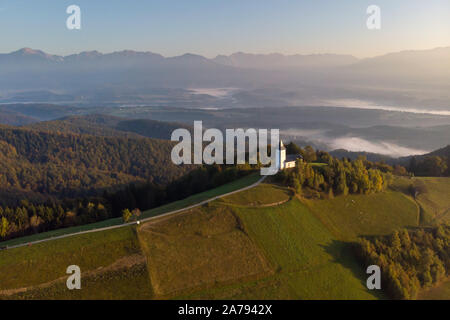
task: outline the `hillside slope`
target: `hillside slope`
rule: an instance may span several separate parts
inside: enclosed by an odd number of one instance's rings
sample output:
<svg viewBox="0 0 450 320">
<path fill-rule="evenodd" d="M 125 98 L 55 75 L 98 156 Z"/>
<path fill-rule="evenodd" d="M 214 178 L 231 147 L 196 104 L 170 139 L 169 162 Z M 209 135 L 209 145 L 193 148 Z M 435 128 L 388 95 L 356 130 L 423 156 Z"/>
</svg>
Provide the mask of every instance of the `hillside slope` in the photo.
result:
<svg viewBox="0 0 450 320">
<path fill-rule="evenodd" d="M 121 299 L 161 298 L 266 299 L 364 299 L 385 298 L 382 294 L 368 291 L 365 287 L 365 266 L 360 265 L 352 253 L 350 242 L 356 236 L 369 233 L 364 220 L 372 221 L 371 234 L 386 234 L 403 227 L 416 226 L 418 210 L 413 201 L 400 192 L 390 191 L 370 196 L 353 196 L 324 200 L 310 200 L 295 198 L 289 190 L 270 184 L 262 184 L 255 188 L 217 200 L 211 203 L 171 217 L 162 218 L 142 225 L 133 234 L 133 228 L 118 229 L 89 235 L 89 244 L 82 235 L 70 240 L 57 240 L 35 246 L 0 252 L 0 269 L 7 271 L 11 268 L 32 263 L 33 269 L 24 269 L 25 274 L 0 279 L 0 299 L 23 298 L 103 298 L 110 297 Z M 79 262 L 88 273 L 86 280 L 87 290 L 73 293 L 63 289 L 65 284 L 51 282 L 64 275 L 64 264 Z M 57 248 L 63 252 L 71 252 L 71 259 L 63 254 L 56 262 L 48 261 L 46 253 L 38 257 L 38 253 L 53 252 Z M 110 237 L 124 239 L 112 244 L 115 249 L 110 249 L 103 237 Z M 1 295 L 2 290 L 29 288 L 28 292 L 18 292 Z M 48 270 L 47 277 L 38 280 L 35 275 L 37 270 Z M 100 264 L 106 269 L 106 273 L 97 273 Z M 116 277 L 122 279 L 117 284 L 113 282 Z M 111 296 L 110 288 L 115 288 L 115 294 Z M 118 249 L 127 252 L 115 254 Z M 362 209 L 364 217 L 358 218 Z M 98 250 L 102 250 L 103 254 L 98 256 Z M 117 269 L 118 264 L 125 267 Z"/>
<path fill-rule="evenodd" d="M 12 127 L 0 126 L 0 182 L 2 193 L 16 194 L 15 198 L 19 200 L 23 199 L 24 195 L 31 192 L 62 197 L 72 197 L 86 195 L 94 195 L 114 186 L 119 187 L 132 182 L 152 181 L 156 183 L 164 184 L 180 177 L 189 170 L 188 166 L 176 166 L 170 160 L 170 155 L 173 144 L 168 141 L 144 138 L 106 137 L 55 132 L 48 132 Z M 0 200 L 14 200 L 6 197 Z"/>
</svg>

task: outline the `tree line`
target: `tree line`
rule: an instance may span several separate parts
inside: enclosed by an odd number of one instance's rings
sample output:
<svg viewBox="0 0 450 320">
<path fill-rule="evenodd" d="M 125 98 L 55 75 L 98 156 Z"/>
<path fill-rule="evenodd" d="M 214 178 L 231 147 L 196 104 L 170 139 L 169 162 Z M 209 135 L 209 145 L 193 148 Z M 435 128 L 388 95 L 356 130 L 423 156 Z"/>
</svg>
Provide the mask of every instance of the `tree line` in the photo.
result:
<svg viewBox="0 0 450 320">
<path fill-rule="evenodd" d="M 298 160 L 295 168 L 281 171 L 277 174 L 276 180 L 293 188 L 300 194 L 305 188 L 318 192 L 327 192 L 330 198 L 336 195 L 346 195 L 351 193 L 367 194 L 384 191 L 393 180 L 393 173 L 397 171 L 404 171 L 399 168 L 394 168 L 383 163 L 373 163 L 367 160 L 363 157 L 352 161 L 345 158 L 340 160 L 323 151 L 315 151 L 310 147 L 302 149 L 291 143 L 287 146 L 287 152 L 295 152 L 302 155 L 302 159 Z"/>
<path fill-rule="evenodd" d="M 450 157 L 442 156 L 433 156 L 431 155 L 420 158 L 418 157 L 412 157 L 409 163 L 408 170 L 412 173 L 417 176 L 427 176 L 442 177 L 446 177 L 450 176 Z"/>
<path fill-rule="evenodd" d="M 450 264 L 450 226 L 446 225 L 441 225 L 437 227 L 415 230 L 407 230 L 395 231 L 391 236 L 381 236 L 360 239 L 356 248 L 358 256 L 366 265 L 378 265 L 381 270 L 381 286 L 386 293 L 393 299 L 415 299 L 420 289 L 429 287 L 439 282 L 449 276 Z"/>
<path fill-rule="evenodd" d="M 60 228 L 86 224 L 122 216 L 125 209 L 131 212 L 139 212 L 157 207 L 227 183 L 254 172 L 256 166 L 244 165 L 213 165 L 203 166 L 164 186 L 152 182 L 142 183 L 132 183 L 117 191 L 105 191 L 102 196 L 59 200 L 50 200 L 40 204 L 35 204 L 27 200 L 21 200 L 16 207 L 0 206 L 0 241 L 26 235 L 43 232 Z"/>
</svg>

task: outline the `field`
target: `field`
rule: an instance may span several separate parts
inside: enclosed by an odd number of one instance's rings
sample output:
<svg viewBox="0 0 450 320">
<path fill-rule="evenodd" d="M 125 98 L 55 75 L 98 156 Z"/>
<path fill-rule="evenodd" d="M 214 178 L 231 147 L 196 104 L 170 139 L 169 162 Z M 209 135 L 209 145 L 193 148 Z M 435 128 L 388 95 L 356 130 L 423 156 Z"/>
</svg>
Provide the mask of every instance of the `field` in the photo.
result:
<svg viewBox="0 0 450 320">
<path fill-rule="evenodd" d="M 450 186 L 450 178 L 442 177 L 419 177 L 409 178 L 399 177 L 395 179 L 393 188 L 406 194 L 411 198 L 412 198 L 409 188 L 411 185 L 418 187 L 419 191 L 415 199 L 421 210 L 421 223 L 427 225 L 431 224 L 431 225 L 443 222 L 450 222 L 450 198 L 449 194 Z"/>
<path fill-rule="evenodd" d="M 242 192 L 221 198 L 220 200 L 224 202 L 237 205 L 252 206 L 258 207 L 259 206 L 264 206 L 268 205 L 275 204 L 289 200 L 291 193 L 287 188 L 281 187 L 266 183 L 262 183 L 256 187 Z"/>
<path fill-rule="evenodd" d="M 148 223 L 141 227 L 139 234 L 146 252 L 149 272 L 155 293 L 160 296 L 170 296 L 185 291 L 190 291 L 194 288 L 216 285 L 221 283 L 259 276 L 270 272 L 271 270 L 264 256 L 241 228 L 240 221 L 228 207 L 209 205 L 194 209 L 189 213 L 159 222 Z"/>
<path fill-rule="evenodd" d="M 351 243 L 359 236 L 388 234 L 397 229 L 418 226 L 421 208 L 425 202 L 425 196 L 416 201 L 407 193 L 408 179 L 399 178 L 393 190 L 377 194 L 340 196 L 330 199 L 314 200 L 295 197 L 290 190 L 270 183 L 262 183 L 256 187 L 168 217 L 162 217 L 141 225 L 82 235 L 9 250 L 0 251 L 0 299 L 48 298 L 53 299 L 237 299 L 385 299 L 382 293 L 367 290 L 365 284 L 365 268 L 354 256 Z M 427 198 L 434 208 L 446 208 L 444 197 L 447 180 L 419 178 L 428 184 Z M 65 286 L 66 268 L 72 264 L 80 265 L 82 272 L 82 290 L 68 291 Z M 449 299 L 449 287 L 447 282 L 419 294 L 420 299 Z M 186 200 L 159 210 L 169 210 L 189 205 L 214 196 L 218 189 Z M 238 183 L 247 186 L 258 179 L 247 177 Z M 221 187 L 221 193 L 238 187 L 234 185 Z M 146 212 L 147 216 L 159 211 Z M 432 183 L 439 183 L 435 189 Z"/>
<path fill-rule="evenodd" d="M 0 298 L 59 298 L 66 299 L 83 295 L 86 298 L 92 297 L 105 298 L 132 298 L 149 297 L 151 293 L 151 286 L 145 276 L 145 259 L 141 253 L 135 227 L 127 227 L 98 233 L 87 234 L 38 244 L 28 247 L 23 247 L 0 252 Z M 66 269 L 70 265 L 78 265 L 82 273 L 82 291 L 68 291 L 65 282 L 67 278 Z M 126 278 L 132 275 L 136 280 L 140 278 L 139 286 L 131 286 Z M 115 281 L 116 278 L 122 281 Z"/>
<path fill-rule="evenodd" d="M 450 178 L 414 178 L 423 182 L 426 187 L 426 192 L 418 195 L 417 200 L 428 215 L 432 216 L 432 222 L 450 222 Z"/>
<path fill-rule="evenodd" d="M 231 286 L 196 294 L 195 298 L 272 299 L 375 299 L 374 295 L 366 289 L 361 280 L 363 276 L 363 269 L 356 264 L 347 244 L 336 240 L 331 234 L 309 210 L 297 198 L 282 205 L 260 209 L 250 208 L 234 208 L 238 215 L 242 220 L 245 228 L 275 267 L 276 273 L 259 280 L 249 283 Z"/>
<path fill-rule="evenodd" d="M 320 200 L 303 200 L 308 207 L 332 233 L 342 240 L 353 241 L 356 237 L 366 235 L 381 235 L 388 234 L 398 228 L 418 226 L 419 210 L 416 204 L 402 193 L 393 191 L 386 191 L 388 192 L 368 195 L 349 195 L 345 197 L 335 197 L 334 199 Z"/>
</svg>

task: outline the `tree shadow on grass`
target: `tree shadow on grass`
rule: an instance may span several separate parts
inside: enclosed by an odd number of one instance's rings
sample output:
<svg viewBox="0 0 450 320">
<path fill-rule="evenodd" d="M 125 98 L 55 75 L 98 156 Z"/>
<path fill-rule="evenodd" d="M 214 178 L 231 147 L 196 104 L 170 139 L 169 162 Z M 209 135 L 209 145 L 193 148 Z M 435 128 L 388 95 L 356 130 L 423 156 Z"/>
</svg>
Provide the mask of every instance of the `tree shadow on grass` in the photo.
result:
<svg viewBox="0 0 450 320">
<path fill-rule="evenodd" d="M 345 268 L 351 271 L 354 276 L 359 279 L 361 284 L 366 291 L 370 294 L 377 299 L 389 299 L 381 290 L 371 290 L 367 289 L 366 285 L 366 281 L 369 275 L 365 272 L 367 267 L 364 262 L 359 260 L 356 254 L 356 242 L 348 242 L 336 240 L 332 240 L 332 242 L 326 245 L 321 245 L 328 254 L 333 258 L 332 262 L 337 263 L 341 265 Z"/>
</svg>

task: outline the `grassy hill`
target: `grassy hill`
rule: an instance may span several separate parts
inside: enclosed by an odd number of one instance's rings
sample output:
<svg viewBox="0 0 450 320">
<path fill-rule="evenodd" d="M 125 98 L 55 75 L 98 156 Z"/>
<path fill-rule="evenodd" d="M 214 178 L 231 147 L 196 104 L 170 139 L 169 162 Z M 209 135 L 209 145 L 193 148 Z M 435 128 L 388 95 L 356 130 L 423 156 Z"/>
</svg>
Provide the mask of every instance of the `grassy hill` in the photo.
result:
<svg viewBox="0 0 450 320">
<path fill-rule="evenodd" d="M 411 178 L 398 177 L 395 181 L 393 188 L 407 195 L 416 202 L 421 211 L 421 224 L 434 224 L 444 222 L 450 222 L 450 199 L 449 195 L 450 185 L 450 178 L 444 177 L 417 177 Z M 414 199 L 412 197 L 410 189 L 413 185 L 418 191 L 418 192 Z"/>
<path fill-rule="evenodd" d="M 298 198 L 287 189 L 270 183 L 265 183 L 254 188 L 216 200 L 208 204 L 169 217 L 165 217 L 143 224 L 136 229 L 129 227 L 43 243 L 30 247 L 0 251 L 0 299 L 23 298 L 112 298 L 145 299 L 178 298 L 199 299 L 384 299 L 383 293 L 366 290 L 365 285 L 365 269 L 354 256 L 351 243 L 357 236 L 386 234 L 403 227 L 418 226 L 419 207 L 412 198 L 398 189 L 368 196 L 358 195 L 318 200 Z M 68 291 L 60 278 L 65 277 L 65 268 L 71 264 L 79 264 L 83 273 L 81 291 Z M 448 298 L 448 291 L 446 286 L 422 294 L 421 298 Z M 439 189 L 430 189 L 429 199 L 441 199 Z M 31 288 L 26 291 L 6 291 L 21 288 Z"/>
<path fill-rule="evenodd" d="M 48 242 L 1 252 L 0 267 L 0 298 L 38 299 L 45 298 L 55 299 L 124 298 L 132 297 L 139 298 L 147 298 L 151 296 L 151 288 L 145 270 L 145 260 L 141 252 L 134 227 L 128 227 L 99 233 L 82 235 L 71 238 Z M 82 291 L 69 291 L 66 287 L 66 268 L 70 265 L 78 265 L 82 272 Z"/>
<path fill-rule="evenodd" d="M 274 273 L 261 279 L 246 283 L 241 283 L 198 293 L 192 296 L 196 298 L 271 299 L 373 299 L 374 295 L 366 290 L 361 280 L 362 270 L 353 260 L 348 247 L 344 243 L 337 241 L 318 219 L 297 199 L 293 200 L 279 206 L 260 208 L 234 208 L 243 223 L 244 229 L 257 244 L 272 266 Z"/>
<path fill-rule="evenodd" d="M 450 222 L 450 198 L 449 194 L 450 186 L 450 178 L 428 177 L 422 177 L 420 178 L 414 178 L 423 183 L 426 187 L 425 192 L 420 194 L 416 197 L 417 201 L 419 202 L 423 209 L 428 215 L 432 217 L 432 223 L 446 222 Z"/>
<path fill-rule="evenodd" d="M 368 195 L 349 195 L 345 197 L 337 197 L 333 199 L 315 200 L 304 200 L 304 203 L 327 228 L 340 239 L 350 241 L 356 239 L 356 237 L 366 235 L 383 235 L 392 233 L 395 229 L 399 229 L 403 227 L 413 227 L 418 226 L 419 213 L 418 208 L 413 201 L 400 192 L 388 191 L 387 192 Z"/>
</svg>

